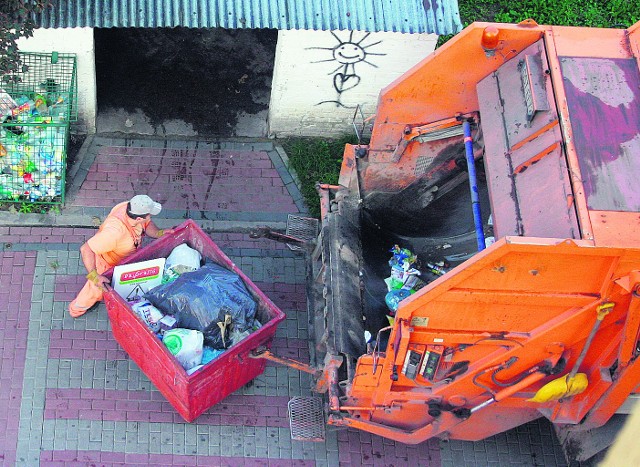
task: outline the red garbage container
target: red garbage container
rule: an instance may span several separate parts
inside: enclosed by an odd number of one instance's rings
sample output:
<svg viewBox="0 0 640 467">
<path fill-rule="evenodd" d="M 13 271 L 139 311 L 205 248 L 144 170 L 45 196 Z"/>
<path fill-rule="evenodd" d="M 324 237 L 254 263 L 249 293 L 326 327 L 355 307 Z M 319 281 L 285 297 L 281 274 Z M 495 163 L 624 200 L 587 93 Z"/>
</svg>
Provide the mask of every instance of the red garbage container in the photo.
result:
<svg viewBox="0 0 640 467">
<path fill-rule="evenodd" d="M 228 349 L 218 357 L 190 376 L 159 339 L 133 311 L 128 303 L 111 288 L 103 294 L 115 339 L 150 380 L 187 422 L 191 422 L 208 409 L 262 373 L 267 361 L 248 357 L 250 352 L 259 347 L 270 348 L 278 323 L 285 319 L 284 313 L 271 302 L 255 285 L 191 219 L 177 227 L 175 234 L 164 236 L 138 251 L 122 264 L 126 264 L 158 258 L 167 257 L 175 247 L 183 243 L 199 251 L 203 258 L 208 258 L 240 276 L 257 304 L 256 316 L 262 327 Z M 105 275 L 110 278 L 114 270 L 110 270 Z"/>
</svg>

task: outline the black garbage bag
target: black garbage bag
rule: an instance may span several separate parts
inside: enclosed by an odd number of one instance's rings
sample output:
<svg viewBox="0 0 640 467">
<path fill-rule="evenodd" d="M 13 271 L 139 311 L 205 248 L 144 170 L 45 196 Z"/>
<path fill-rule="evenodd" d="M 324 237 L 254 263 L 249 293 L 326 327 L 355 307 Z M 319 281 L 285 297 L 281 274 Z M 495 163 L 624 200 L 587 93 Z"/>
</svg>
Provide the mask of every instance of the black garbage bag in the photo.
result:
<svg viewBox="0 0 640 467">
<path fill-rule="evenodd" d="M 236 274 L 215 263 L 208 261 L 198 270 L 182 274 L 172 282 L 155 287 L 145 294 L 145 298 L 162 311 L 175 317 L 178 327 L 198 330 L 204 333 L 205 344 L 217 349 L 224 349 L 231 345 L 230 335 L 232 330 L 243 332 L 252 327 L 256 312 L 256 302 L 246 288 L 241 278 Z"/>
</svg>

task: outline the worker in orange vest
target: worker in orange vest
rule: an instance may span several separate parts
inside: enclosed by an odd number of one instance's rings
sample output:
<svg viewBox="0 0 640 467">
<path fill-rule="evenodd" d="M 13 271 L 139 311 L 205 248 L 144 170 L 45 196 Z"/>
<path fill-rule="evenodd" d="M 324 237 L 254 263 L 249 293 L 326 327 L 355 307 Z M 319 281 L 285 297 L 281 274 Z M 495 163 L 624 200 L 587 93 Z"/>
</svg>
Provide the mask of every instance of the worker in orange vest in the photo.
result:
<svg viewBox="0 0 640 467">
<path fill-rule="evenodd" d="M 143 234 L 154 238 L 173 233 L 173 229 L 159 229 L 151 219 L 151 216 L 159 214 L 162 206 L 146 195 L 136 195 L 128 201 L 123 202 L 115 206 L 100 227 L 97 233 L 80 247 L 81 259 L 88 272 L 86 276 L 87 282 L 77 296 L 69 305 L 69 313 L 74 318 L 80 317 L 103 298 L 104 285 L 109 282 L 108 278 L 102 275 L 106 271 L 119 263 L 134 252 L 140 246 Z"/>
</svg>

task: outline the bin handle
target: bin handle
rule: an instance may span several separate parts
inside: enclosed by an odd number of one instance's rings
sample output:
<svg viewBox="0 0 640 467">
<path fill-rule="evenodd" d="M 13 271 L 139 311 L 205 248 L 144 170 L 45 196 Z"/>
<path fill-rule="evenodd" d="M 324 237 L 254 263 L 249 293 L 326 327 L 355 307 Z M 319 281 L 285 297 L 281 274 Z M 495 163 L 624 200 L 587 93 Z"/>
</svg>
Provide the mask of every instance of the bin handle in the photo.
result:
<svg viewBox="0 0 640 467">
<path fill-rule="evenodd" d="M 175 234 L 183 230 L 186 230 L 188 226 L 187 224 L 183 223 L 176 227 L 172 227 L 173 231 L 173 234 Z"/>
<path fill-rule="evenodd" d="M 374 347 L 372 351 L 373 355 L 373 369 L 372 367 L 373 374 L 375 374 L 377 369 L 379 356 L 379 351 L 376 349 L 378 349 L 382 331 L 392 330 L 392 326 L 388 326 L 383 328 L 378 331 L 377 336 Z"/>
</svg>

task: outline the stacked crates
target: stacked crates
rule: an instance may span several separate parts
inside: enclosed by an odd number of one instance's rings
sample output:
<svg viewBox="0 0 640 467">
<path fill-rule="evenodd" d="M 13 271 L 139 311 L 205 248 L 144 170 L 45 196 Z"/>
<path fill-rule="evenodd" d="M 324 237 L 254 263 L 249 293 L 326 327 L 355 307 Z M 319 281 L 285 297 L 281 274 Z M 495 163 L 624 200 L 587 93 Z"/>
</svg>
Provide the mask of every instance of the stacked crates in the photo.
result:
<svg viewBox="0 0 640 467">
<path fill-rule="evenodd" d="M 0 203 L 42 204 L 59 205 L 64 204 L 67 147 L 69 138 L 70 123 L 77 120 L 77 110 L 76 55 L 53 53 L 21 53 L 22 66 L 19 72 L 0 77 Z"/>
</svg>

